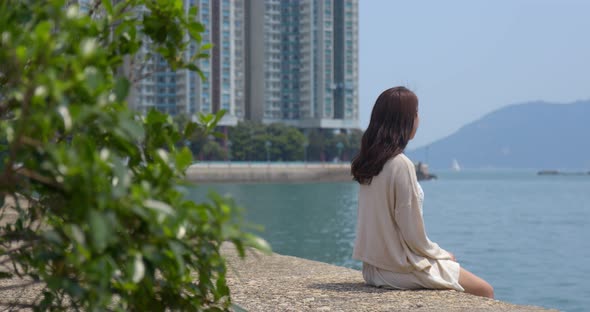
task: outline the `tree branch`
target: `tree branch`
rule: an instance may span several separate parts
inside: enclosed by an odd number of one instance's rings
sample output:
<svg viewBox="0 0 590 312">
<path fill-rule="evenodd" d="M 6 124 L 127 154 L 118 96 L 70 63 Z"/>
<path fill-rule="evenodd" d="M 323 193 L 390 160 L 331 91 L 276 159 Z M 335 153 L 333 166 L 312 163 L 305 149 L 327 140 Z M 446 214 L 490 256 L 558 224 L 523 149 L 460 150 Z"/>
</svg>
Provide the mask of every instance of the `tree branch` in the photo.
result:
<svg viewBox="0 0 590 312">
<path fill-rule="evenodd" d="M 131 81 L 133 82 L 131 83 L 135 84 L 135 83 L 140 81 L 152 75 L 153 73 L 154 72 L 150 72 L 139 76 Z"/>
<path fill-rule="evenodd" d="M 3 255 L 9 255 L 34 246 L 34 244 L 35 243 L 31 242 L 30 243 L 22 245 L 18 247 L 3 251 Z M 4 261 L 0 261 L 0 264 L 4 264 L 6 262 Z M 36 240 L 35 241 L 36 243 Z"/>
<path fill-rule="evenodd" d="M 95 12 L 98 8 L 100 6 L 101 2 L 100 0 L 95 0 L 95 1 L 90 10 L 89 11 L 88 16 L 92 17 Z"/>
<path fill-rule="evenodd" d="M 38 173 L 27 168 L 26 168 L 20 167 L 22 168 L 18 168 L 15 172 L 20 175 L 24 176 L 28 178 L 39 182 L 46 185 L 51 186 L 58 189 L 63 189 L 62 185 L 61 185 L 50 178 L 42 175 Z"/>
<path fill-rule="evenodd" d="M 24 136 L 22 137 L 21 138 L 21 143 L 23 143 L 23 144 L 35 147 L 42 147 L 43 145 L 43 143 L 42 142 L 29 137 Z"/>
</svg>

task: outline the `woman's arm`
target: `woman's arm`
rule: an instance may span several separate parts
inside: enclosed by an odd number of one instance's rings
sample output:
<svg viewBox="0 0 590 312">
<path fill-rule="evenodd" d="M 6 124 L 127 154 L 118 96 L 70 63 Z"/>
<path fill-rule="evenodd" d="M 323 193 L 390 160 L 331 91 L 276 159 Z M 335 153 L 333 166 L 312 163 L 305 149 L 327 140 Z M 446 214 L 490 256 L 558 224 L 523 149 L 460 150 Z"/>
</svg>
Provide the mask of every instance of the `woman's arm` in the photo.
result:
<svg viewBox="0 0 590 312">
<path fill-rule="evenodd" d="M 414 168 L 410 168 L 406 163 L 400 166 L 396 166 L 393 176 L 394 199 L 394 210 L 395 220 L 401 232 L 403 239 L 412 252 L 425 257 L 435 259 L 453 259 L 453 255 L 438 246 L 440 245 L 430 241 L 426 233 L 424 222 L 420 209 L 416 187 L 417 179 L 411 175 Z"/>
</svg>

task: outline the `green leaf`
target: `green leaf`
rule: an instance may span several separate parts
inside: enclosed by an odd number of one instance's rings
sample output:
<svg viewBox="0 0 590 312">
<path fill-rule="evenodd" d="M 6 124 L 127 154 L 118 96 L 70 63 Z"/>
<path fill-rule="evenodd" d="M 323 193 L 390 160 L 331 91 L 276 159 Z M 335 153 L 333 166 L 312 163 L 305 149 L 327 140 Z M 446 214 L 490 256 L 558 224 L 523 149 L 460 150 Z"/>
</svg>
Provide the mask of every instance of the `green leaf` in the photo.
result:
<svg viewBox="0 0 590 312">
<path fill-rule="evenodd" d="M 198 22 L 194 22 L 190 23 L 188 30 L 191 38 L 198 42 L 197 43 L 201 42 L 202 39 L 201 34 L 205 29 L 203 25 L 204 24 L 202 24 Z"/>
<path fill-rule="evenodd" d="M 102 0 L 102 3 L 105 8 L 106 12 L 110 15 L 113 15 L 113 8 L 111 0 Z"/>
<path fill-rule="evenodd" d="M 173 253 L 175 260 L 176 260 L 180 275 L 184 275 L 185 267 L 186 267 L 185 262 L 183 259 L 184 258 L 183 256 L 185 252 L 185 248 L 179 243 L 174 241 L 169 242 L 169 246 Z"/>
<path fill-rule="evenodd" d="M 202 81 L 206 81 L 207 80 L 204 74 L 201 70 L 198 69 L 196 72 L 197 72 L 199 76 Z"/>
<path fill-rule="evenodd" d="M 148 124 L 165 123 L 167 119 L 167 115 L 164 114 L 160 112 L 155 109 L 150 109 L 147 114 L 146 117 L 146 121 Z"/>
<path fill-rule="evenodd" d="M 115 84 L 114 91 L 117 101 L 124 101 L 126 98 L 129 90 L 130 84 L 129 80 L 123 77 L 119 78 L 118 78 Z"/>
<path fill-rule="evenodd" d="M 190 16 L 194 17 L 198 17 L 198 14 L 199 10 L 198 6 L 192 6 L 189 10 L 189 18 Z"/>
<path fill-rule="evenodd" d="M 243 237 L 244 242 L 246 246 L 252 247 L 266 254 L 272 254 L 272 250 L 268 242 L 262 238 L 252 234 L 248 233 L 246 233 Z"/>
<path fill-rule="evenodd" d="M 119 14 L 124 15 L 118 17 L 122 17 L 125 15 L 122 13 L 125 13 L 124 9 L 128 7 L 129 3 L 128 2 L 130 1 L 116 1 L 115 7 L 114 7 L 113 11 L 117 13 L 115 14 Z M 130 10 L 127 12 L 131 13 L 134 11 Z M 135 21 L 134 24 L 136 23 Z"/>
<path fill-rule="evenodd" d="M 145 207 L 156 211 L 162 214 L 167 215 L 172 215 L 175 213 L 174 212 L 171 206 L 164 202 L 152 199 L 148 199 L 143 202 Z"/>
<path fill-rule="evenodd" d="M 197 123 L 193 122 L 188 122 L 185 128 L 184 132 L 184 136 L 185 138 L 189 138 L 199 127 L 199 126 Z"/>
<path fill-rule="evenodd" d="M 110 227 L 103 213 L 93 210 L 91 210 L 88 215 L 88 222 L 90 229 L 90 236 L 93 243 L 98 252 L 102 252 L 106 248 L 108 241 L 110 231 Z"/>
<path fill-rule="evenodd" d="M 200 32 L 204 32 L 205 30 L 205 28 L 203 24 L 199 22 L 191 22 L 189 25 L 189 29 L 195 31 Z"/>
<path fill-rule="evenodd" d="M 214 116 L 210 114 L 204 114 L 200 112 L 198 112 L 198 119 L 200 123 L 206 125 L 210 123 L 213 120 Z"/>
<path fill-rule="evenodd" d="M 187 68 L 192 71 L 196 72 L 200 72 L 201 71 L 199 67 L 195 64 L 194 64 L 190 63 L 192 64 L 187 65 Z M 196 55 L 192 57 L 191 61 L 194 61 L 195 60 L 197 55 Z"/>
<path fill-rule="evenodd" d="M 34 31 L 36 35 L 38 40 L 41 42 L 45 42 L 49 40 L 52 26 L 50 21 L 46 20 L 41 22 L 36 26 Z"/>
<path fill-rule="evenodd" d="M 85 68 L 84 73 L 85 80 L 89 89 L 93 91 L 99 88 L 104 82 L 104 77 L 101 72 L 100 72 L 94 67 L 89 67 Z"/>
<path fill-rule="evenodd" d="M 183 7 L 183 0 L 175 0 L 174 3 L 174 8 L 177 10 L 181 10 Z"/>
<path fill-rule="evenodd" d="M 216 295 L 216 298 L 218 298 L 229 295 L 229 289 L 226 282 L 225 275 L 224 277 L 223 275 L 219 277 L 216 282 L 216 285 L 218 292 Z"/>
<path fill-rule="evenodd" d="M 183 147 L 180 151 L 176 153 L 176 158 L 175 160 L 178 167 L 182 170 L 186 169 L 186 168 L 192 164 L 192 153 L 188 147 Z"/>
<path fill-rule="evenodd" d="M 26 61 L 26 60 L 28 56 L 28 49 L 24 46 L 18 46 L 16 49 L 16 54 L 19 60 L 19 61 L 23 62 Z"/>
<path fill-rule="evenodd" d="M 217 122 L 220 121 L 227 112 L 227 110 L 223 109 L 222 109 L 218 111 L 215 116 Z"/>
<path fill-rule="evenodd" d="M 145 133 L 143 127 L 134 120 L 128 119 L 123 119 L 120 123 L 120 125 L 123 131 L 127 133 L 132 140 L 143 140 Z"/>
<path fill-rule="evenodd" d="M 208 50 L 212 48 L 213 46 L 213 44 L 209 42 L 205 44 L 200 47 L 201 50 Z M 209 56 L 206 54 L 200 54 L 204 57 Z"/>
</svg>

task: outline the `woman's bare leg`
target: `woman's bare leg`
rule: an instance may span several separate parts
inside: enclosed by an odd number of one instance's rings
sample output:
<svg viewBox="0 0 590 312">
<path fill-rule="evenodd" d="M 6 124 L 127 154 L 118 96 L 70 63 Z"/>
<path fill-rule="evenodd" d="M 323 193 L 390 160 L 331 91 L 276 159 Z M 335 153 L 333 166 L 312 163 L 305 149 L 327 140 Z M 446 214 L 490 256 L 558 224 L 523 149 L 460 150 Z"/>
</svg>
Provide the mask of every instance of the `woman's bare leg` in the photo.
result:
<svg viewBox="0 0 590 312">
<path fill-rule="evenodd" d="M 484 280 L 480 278 L 472 273 L 462 268 L 460 268 L 459 283 L 465 290 L 465 292 L 475 295 L 494 299 L 494 290 L 492 286 Z"/>
</svg>

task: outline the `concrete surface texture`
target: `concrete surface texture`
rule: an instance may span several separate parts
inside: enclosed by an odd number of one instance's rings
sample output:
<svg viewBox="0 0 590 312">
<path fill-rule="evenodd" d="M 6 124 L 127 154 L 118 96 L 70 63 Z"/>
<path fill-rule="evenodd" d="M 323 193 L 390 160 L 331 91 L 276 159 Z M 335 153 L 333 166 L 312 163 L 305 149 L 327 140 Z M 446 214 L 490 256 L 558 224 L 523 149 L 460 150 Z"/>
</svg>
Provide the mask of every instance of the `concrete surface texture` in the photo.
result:
<svg viewBox="0 0 590 312">
<path fill-rule="evenodd" d="M 390 290 L 367 286 L 364 282 L 360 271 L 294 257 L 275 254 L 271 255 L 264 255 L 251 250 L 243 261 L 239 258 L 233 246 L 224 245 L 223 252 L 228 261 L 228 279 L 233 303 L 251 312 L 262 311 L 441 311 L 552 311 L 541 307 L 516 305 L 496 300 L 478 297 L 452 290 L 430 290 L 408 291 Z"/>
</svg>

